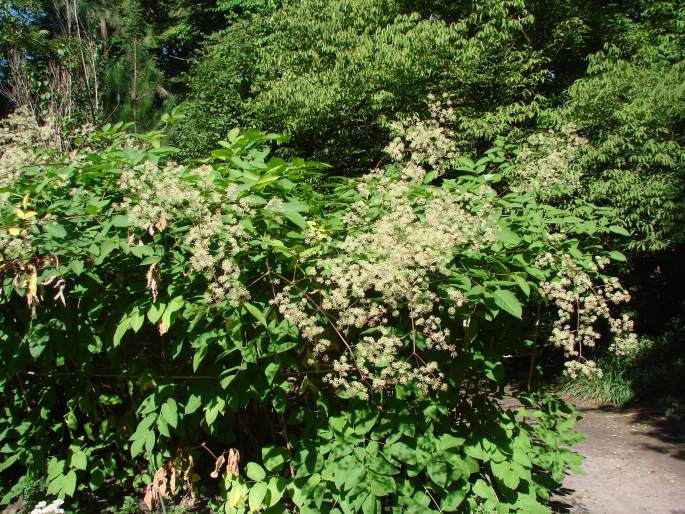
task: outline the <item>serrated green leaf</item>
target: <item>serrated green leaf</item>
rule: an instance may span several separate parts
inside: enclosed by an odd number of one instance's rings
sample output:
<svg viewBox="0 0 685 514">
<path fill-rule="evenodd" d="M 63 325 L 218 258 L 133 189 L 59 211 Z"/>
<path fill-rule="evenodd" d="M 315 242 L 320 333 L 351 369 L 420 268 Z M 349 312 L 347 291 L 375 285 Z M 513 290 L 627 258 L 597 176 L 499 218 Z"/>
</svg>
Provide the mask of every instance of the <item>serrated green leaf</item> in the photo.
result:
<svg viewBox="0 0 685 514">
<path fill-rule="evenodd" d="M 130 452 L 132 457 L 134 458 L 141 453 L 145 442 L 144 434 L 142 433 L 132 440 L 130 448 Z"/>
<path fill-rule="evenodd" d="M 282 497 L 285 491 L 286 485 L 286 480 L 282 477 L 271 477 L 268 484 L 269 497 L 268 500 L 268 507 L 272 507 L 278 503 Z"/>
<path fill-rule="evenodd" d="M 272 384 L 274 380 L 278 373 L 280 366 L 280 362 L 271 362 L 266 366 L 265 371 L 265 375 L 269 384 Z"/>
<path fill-rule="evenodd" d="M 609 231 L 613 232 L 614 233 L 625 236 L 630 236 L 630 233 L 623 227 L 615 225 L 613 225 L 608 227 Z"/>
<path fill-rule="evenodd" d="M 187 415 L 191 414 L 197 411 L 200 406 L 201 406 L 202 402 L 201 397 L 195 394 L 191 394 L 188 399 L 185 405 L 184 412 Z"/>
<path fill-rule="evenodd" d="M 75 471 L 71 470 L 64 478 L 62 484 L 62 492 L 67 496 L 72 497 L 75 493 L 77 482 L 77 476 Z"/>
<path fill-rule="evenodd" d="M 192 367 L 193 365 L 193 372 L 196 372 L 207 353 L 208 349 L 207 346 L 202 346 L 194 353 Z"/>
<path fill-rule="evenodd" d="M 11 455 L 0 464 L 0 472 L 1 472 L 7 469 L 13 465 L 19 458 L 20 457 L 19 453 L 14 453 L 16 454 Z"/>
<path fill-rule="evenodd" d="M 148 320 L 155 326 L 159 320 L 162 316 L 164 311 L 166 308 L 166 303 L 161 302 L 159 303 L 150 305 L 147 314 Z"/>
<path fill-rule="evenodd" d="M 80 470 L 87 470 L 87 455 L 81 449 L 76 449 L 73 453 L 71 458 L 70 467 Z"/>
<path fill-rule="evenodd" d="M 130 328 L 136 333 L 138 332 L 144 323 L 145 317 L 141 311 L 137 309 L 130 314 Z"/>
<path fill-rule="evenodd" d="M 385 448 L 385 454 L 390 457 L 402 463 L 412 466 L 416 464 L 416 452 L 406 444 L 402 442 L 396 442 Z"/>
<path fill-rule="evenodd" d="M 610 258 L 614 260 L 623 262 L 627 261 L 625 255 L 618 251 L 612 251 L 608 254 Z"/>
<path fill-rule="evenodd" d="M 44 225 L 44 229 L 49 235 L 55 238 L 61 239 L 65 237 L 67 233 L 66 229 L 60 224 L 56 222 L 52 222 Z"/>
<path fill-rule="evenodd" d="M 169 429 L 169 426 L 165 420 L 161 415 L 157 420 L 156 424 L 158 432 L 162 435 L 168 438 L 171 438 L 171 433 Z"/>
<path fill-rule="evenodd" d="M 478 496 L 484 499 L 489 500 L 496 500 L 497 496 L 491 486 L 487 484 L 484 480 L 478 479 L 473 487 L 473 492 Z"/>
<path fill-rule="evenodd" d="M 530 296 L 530 292 L 531 292 L 530 286 L 526 280 L 521 277 L 517 275 L 511 275 L 512 280 L 516 282 L 519 287 L 527 297 Z"/>
<path fill-rule="evenodd" d="M 124 227 L 129 227 L 129 221 L 127 215 L 116 215 L 111 218 L 112 224 L 115 227 L 121 228 Z"/>
<path fill-rule="evenodd" d="M 145 448 L 148 453 L 151 453 L 154 448 L 156 441 L 155 433 L 151 430 L 149 430 L 145 435 Z"/>
<path fill-rule="evenodd" d="M 225 406 L 225 401 L 221 398 L 216 397 L 212 402 L 205 410 L 205 420 L 208 426 L 211 426 L 217 418 L 220 413 L 224 410 Z"/>
<path fill-rule="evenodd" d="M 518 487 L 520 480 L 518 475 L 507 461 L 497 462 L 491 461 L 490 464 L 491 469 L 495 478 L 501 481 L 507 487 L 514 490 Z"/>
<path fill-rule="evenodd" d="M 463 489 L 459 489 L 449 492 L 443 499 L 441 503 L 441 509 L 446 512 L 456 511 L 461 504 L 465 498 L 468 491 L 467 485 Z"/>
<path fill-rule="evenodd" d="M 69 262 L 69 266 L 72 271 L 78 276 L 82 273 L 84 268 L 84 264 L 82 261 L 78 260 L 73 260 Z"/>
<path fill-rule="evenodd" d="M 514 232 L 510 230 L 506 229 L 501 229 L 503 230 L 496 231 L 494 235 L 497 240 L 503 242 L 508 246 L 512 246 L 518 244 L 522 239 Z"/>
<path fill-rule="evenodd" d="M 509 290 L 497 289 L 493 296 L 496 305 L 513 316 L 518 318 L 522 318 L 522 305 L 513 293 Z"/>
<path fill-rule="evenodd" d="M 448 474 L 447 467 L 447 463 L 435 460 L 431 460 L 428 464 L 426 469 L 429 477 L 436 484 L 441 487 L 445 487 L 447 483 Z"/>
<path fill-rule="evenodd" d="M 261 310 L 252 304 L 246 301 L 244 304 L 245 307 L 252 316 L 261 324 L 265 327 L 267 327 L 267 323 L 266 319 L 262 313 Z"/>
<path fill-rule="evenodd" d="M 454 448 L 459 448 L 463 446 L 465 439 L 460 437 L 456 437 L 450 434 L 442 434 L 438 440 L 438 448 L 443 451 Z"/>
<path fill-rule="evenodd" d="M 366 474 L 366 478 L 370 486 L 372 493 L 377 497 L 383 497 L 395 493 L 397 487 L 394 479 L 390 476 L 378 474 L 370 471 Z"/>
<path fill-rule="evenodd" d="M 131 323 L 131 319 L 128 315 L 124 315 L 118 325 L 115 331 L 113 339 L 113 344 L 116 348 L 119 345 L 123 337 L 130 327 Z"/>
<path fill-rule="evenodd" d="M 267 446 L 262 449 L 262 460 L 266 469 L 269 471 L 277 471 L 281 469 L 289 458 L 289 451 L 285 448 L 279 447 Z"/>
</svg>

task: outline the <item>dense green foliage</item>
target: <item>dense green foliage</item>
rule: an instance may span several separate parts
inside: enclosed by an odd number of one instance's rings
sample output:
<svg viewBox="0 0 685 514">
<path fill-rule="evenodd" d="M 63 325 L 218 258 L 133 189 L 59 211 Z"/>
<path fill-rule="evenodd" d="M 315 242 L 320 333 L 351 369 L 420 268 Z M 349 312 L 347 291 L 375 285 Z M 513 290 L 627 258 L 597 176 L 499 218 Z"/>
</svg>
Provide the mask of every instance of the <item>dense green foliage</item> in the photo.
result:
<svg viewBox="0 0 685 514">
<path fill-rule="evenodd" d="M 679 1 L 405 0 L 0 0 L 0 112 L 17 111 L 0 125 L 0 380 L 0 506 L 23 497 L 27 514 L 38 499 L 67 497 L 69 512 L 137 512 L 140 497 L 150 510 L 195 509 L 222 512 L 548 512 L 549 495 L 578 464 L 573 408 L 535 390 L 543 362 L 568 376 L 563 389 L 573 397 L 620 403 L 659 395 L 665 409 L 682 410 L 682 355 L 685 139 L 685 10 Z M 515 407 L 505 397 L 519 386 L 512 372 L 523 366 L 528 393 L 515 392 Z M 632 295 L 631 317 L 620 311 Z"/>
<path fill-rule="evenodd" d="M 594 373 L 590 360 L 595 314 L 625 300 L 616 281 L 602 271 L 609 259 L 625 259 L 620 253 L 602 251 L 599 236 L 624 230 L 611 225 L 600 209 L 584 207 L 585 220 L 518 192 L 499 197 L 492 187 L 501 181 L 505 150 L 496 147 L 477 162 L 450 159 L 444 148 L 409 138 L 410 154 L 394 155 L 395 164 L 357 179 L 325 180 L 325 165 L 300 159 L 270 158 L 267 143 L 278 137 L 234 130 L 202 166 L 183 166 L 168 160 L 174 149 L 161 145 L 161 131 L 133 137 L 111 125 L 73 143 L 81 146 L 68 153 L 28 149 L 49 133 L 16 116 L 4 132 L 2 228 L 2 385 L 6 400 L 2 412 L 2 485 L 5 504 L 38 479 L 48 493 L 72 498 L 72 510 L 90 512 L 98 498 L 115 501 L 126 488 L 144 492 L 148 505 L 206 500 L 228 512 L 293 510 L 308 512 L 452 511 L 549 512 L 545 502 L 580 458 L 567 447 L 580 438 L 572 429 L 576 414 L 557 399 L 521 394 L 522 407 L 501 407 L 505 375 L 502 356 L 542 342 L 530 339 L 537 314 L 527 306 L 560 301 L 575 290 L 584 306 L 576 314 L 579 331 L 557 332 L 573 373 Z M 609 316 L 617 353 L 631 343 L 622 320 Z"/>
<path fill-rule="evenodd" d="M 213 37 L 206 54 L 192 75 L 187 127 L 177 138 L 193 155 L 204 152 L 237 121 L 244 125 L 253 125 L 289 134 L 294 147 L 340 166 L 371 167 L 382 155 L 380 151 L 388 135 L 379 120 L 420 110 L 427 93 L 448 91 L 459 110 L 460 137 L 469 148 L 483 136 L 493 134 L 492 122 L 499 126 L 523 113 L 516 106 L 531 99 L 546 73 L 541 55 L 526 42 L 524 30 L 532 23 L 521 1 L 474 2 L 457 17 L 449 8 L 443 17 L 428 7 L 416 13 L 410 3 L 396 1 L 354 0 L 332 1 L 309 0 L 285 2 L 265 18 L 250 18 Z"/>
<path fill-rule="evenodd" d="M 575 193 L 596 204 L 615 206 L 617 219 L 626 220 L 635 237 L 628 245 L 633 250 L 658 251 L 682 242 L 683 210 L 683 61 L 682 10 L 673 2 L 600 6 L 591 2 L 549 5 L 520 1 L 466 2 L 450 7 L 437 2 L 333 1 L 296 0 L 273 6 L 270 16 L 250 16 L 211 37 L 204 55 L 189 75 L 188 120 L 175 139 L 188 155 L 202 155 L 235 124 L 288 133 L 291 148 L 330 162 L 338 173 L 361 172 L 382 158 L 381 148 L 390 140 L 386 120 L 420 111 L 427 94 L 447 92 L 457 112 L 453 125 L 461 152 L 474 157 L 503 135 L 518 144 L 530 134 L 572 124 L 588 142 L 579 163 L 583 186 Z"/>
<path fill-rule="evenodd" d="M 574 123 L 591 142 L 581 164 L 587 176 L 587 195 L 593 201 L 612 205 L 635 233 L 630 247 L 641 250 L 660 250 L 683 241 L 684 212 L 683 167 L 685 163 L 685 31 L 685 11 L 670 3 L 660 2 L 645 10 L 640 25 L 627 27 L 621 38 L 591 58 L 586 77 L 574 83 L 568 91 L 568 100 L 559 112 L 566 122 Z"/>
</svg>

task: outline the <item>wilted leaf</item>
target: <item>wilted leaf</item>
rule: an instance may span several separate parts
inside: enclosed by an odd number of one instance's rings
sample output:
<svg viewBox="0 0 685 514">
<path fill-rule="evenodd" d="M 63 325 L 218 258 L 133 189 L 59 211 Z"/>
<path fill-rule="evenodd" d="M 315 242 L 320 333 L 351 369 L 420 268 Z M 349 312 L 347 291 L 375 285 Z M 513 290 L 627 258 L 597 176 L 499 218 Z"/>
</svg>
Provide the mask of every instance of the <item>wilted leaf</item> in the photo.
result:
<svg viewBox="0 0 685 514">
<path fill-rule="evenodd" d="M 224 455 L 223 453 L 215 460 L 215 464 L 214 469 L 210 474 L 211 478 L 215 478 L 214 479 L 218 478 L 220 469 L 222 467 L 226 460 Z"/>
</svg>

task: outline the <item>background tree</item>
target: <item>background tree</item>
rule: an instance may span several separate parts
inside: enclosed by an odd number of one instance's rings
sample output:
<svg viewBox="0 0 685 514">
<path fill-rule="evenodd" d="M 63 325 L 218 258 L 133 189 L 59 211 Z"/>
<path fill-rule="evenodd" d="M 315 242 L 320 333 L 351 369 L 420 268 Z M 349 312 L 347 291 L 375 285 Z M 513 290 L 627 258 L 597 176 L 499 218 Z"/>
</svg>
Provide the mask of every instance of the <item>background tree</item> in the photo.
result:
<svg viewBox="0 0 685 514">
<path fill-rule="evenodd" d="M 524 29 L 533 22 L 522 2 L 472 2 L 459 13 L 421 10 L 400 1 L 350 0 L 329 2 L 307 0 L 283 2 L 266 17 L 252 17 L 234 24 L 228 31 L 215 37 L 191 75 L 187 130 L 179 134 L 178 141 L 190 154 L 205 151 L 212 140 L 237 121 L 246 126 L 258 126 L 287 133 L 292 139 L 292 148 L 308 152 L 335 165 L 352 160 L 359 170 L 372 165 L 381 157 L 379 149 L 388 136 L 381 120 L 393 118 L 393 113 L 409 113 L 420 108 L 428 93 L 448 91 L 460 115 L 462 144 L 473 149 L 492 131 L 489 124 L 503 124 L 522 112 L 519 106 L 534 99 L 537 87 L 545 80 L 544 58 L 526 40 Z M 224 66 L 225 56 L 236 63 Z"/>
</svg>

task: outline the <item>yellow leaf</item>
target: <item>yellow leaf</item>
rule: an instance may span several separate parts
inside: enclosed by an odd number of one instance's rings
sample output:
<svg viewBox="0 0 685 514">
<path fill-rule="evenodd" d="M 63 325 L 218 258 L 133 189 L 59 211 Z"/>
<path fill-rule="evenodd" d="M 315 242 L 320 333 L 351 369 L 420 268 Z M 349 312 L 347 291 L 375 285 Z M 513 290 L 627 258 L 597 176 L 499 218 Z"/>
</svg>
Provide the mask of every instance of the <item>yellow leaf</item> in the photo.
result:
<svg viewBox="0 0 685 514">
<path fill-rule="evenodd" d="M 25 210 L 28 206 L 29 194 L 27 193 L 23 198 L 22 202 L 22 206 Z"/>
<path fill-rule="evenodd" d="M 15 208 L 14 213 L 15 211 L 15 215 L 21 219 L 27 219 L 32 217 L 36 215 L 38 213 L 35 211 L 26 211 L 26 212 L 19 208 Z"/>
<path fill-rule="evenodd" d="M 14 236 L 18 236 L 21 232 L 21 230 L 17 227 L 11 226 L 13 227 L 9 227 L 8 231 L 10 235 Z"/>
<path fill-rule="evenodd" d="M 234 508 L 239 502 L 241 498 L 242 494 L 242 488 L 239 483 L 234 485 L 229 495 L 229 505 Z"/>
<path fill-rule="evenodd" d="M 35 271 L 33 271 L 29 277 L 28 282 L 28 294 L 34 296 L 36 295 L 37 289 L 37 275 Z"/>
</svg>

